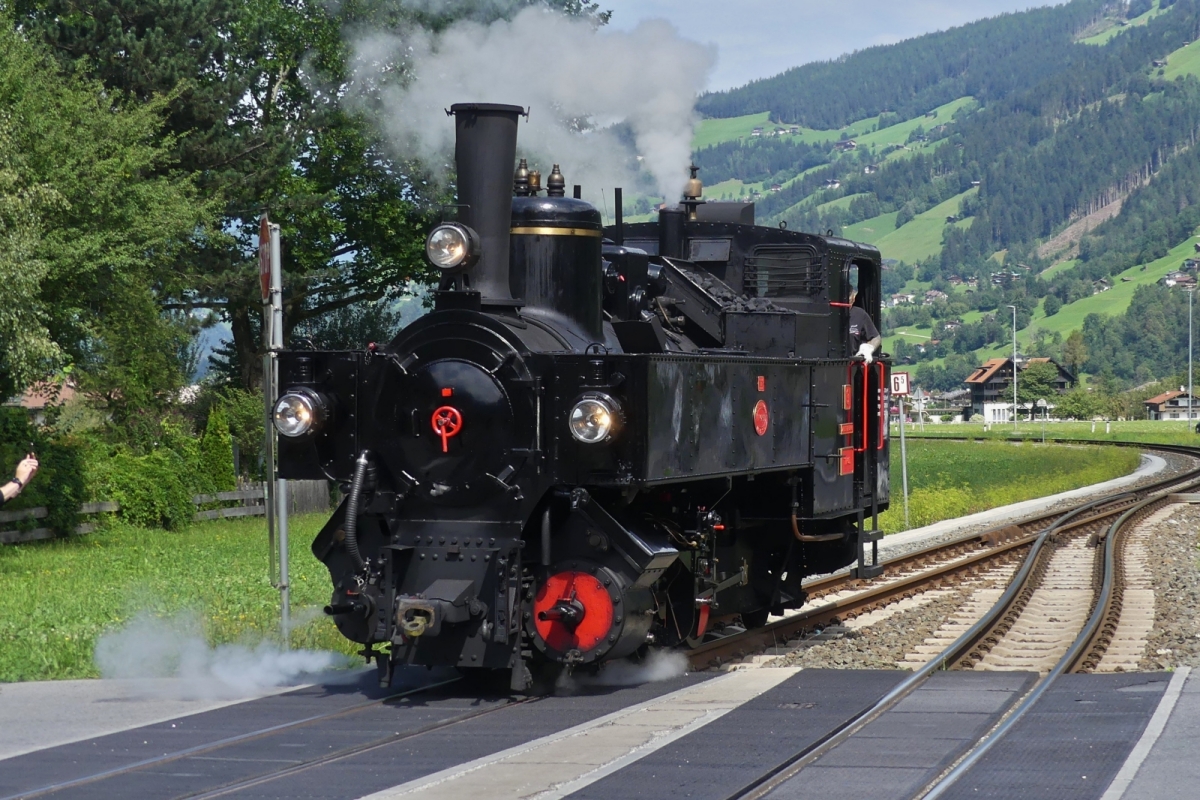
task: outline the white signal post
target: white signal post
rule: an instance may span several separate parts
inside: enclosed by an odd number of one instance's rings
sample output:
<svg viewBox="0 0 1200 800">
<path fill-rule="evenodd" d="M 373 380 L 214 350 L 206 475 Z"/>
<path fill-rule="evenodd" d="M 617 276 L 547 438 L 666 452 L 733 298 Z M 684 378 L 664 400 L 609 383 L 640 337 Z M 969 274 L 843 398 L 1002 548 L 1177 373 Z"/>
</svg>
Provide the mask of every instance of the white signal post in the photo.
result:
<svg viewBox="0 0 1200 800">
<path fill-rule="evenodd" d="M 270 575 L 272 583 L 280 592 L 281 606 L 281 630 L 284 646 L 288 648 L 290 639 L 290 606 L 288 544 L 288 503 L 287 480 L 276 478 L 276 433 L 273 421 L 273 408 L 278 396 L 278 353 L 283 347 L 282 291 L 280 225 L 269 223 L 266 213 L 261 216 L 259 253 L 261 286 L 264 306 L 264 343 L 266 347 L 263 364 L 263 378 L 267 480 L 267 516 L 270 562 Z M 275 545 L 275 531 L 278 530 L 278 552 Z M 276 557 L 278 557 L 278 572 L 276 572 Z"/>
<path fill-rule="evenodd" d="M 891 394 L 898 399 L 899 422 L 902 468 L 902 480 L 904 507 L 905 528 L 909 529 L 909 505 L 906 454 L 904 405 L 903 398 L 910 394 L 909 374 L 905 372 L 892 372 L 891 377 Z"/>
</svg>

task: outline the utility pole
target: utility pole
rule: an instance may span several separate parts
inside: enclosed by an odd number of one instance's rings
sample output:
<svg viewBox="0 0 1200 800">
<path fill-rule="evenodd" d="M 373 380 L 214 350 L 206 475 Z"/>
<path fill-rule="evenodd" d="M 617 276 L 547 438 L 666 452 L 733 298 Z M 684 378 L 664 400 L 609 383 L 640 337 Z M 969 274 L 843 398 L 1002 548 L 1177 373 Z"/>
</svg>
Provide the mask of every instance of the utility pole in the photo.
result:
<svg viewBox="0 0 1200 800">
<path fill-rule="evenodd" d="M 1189 301 L 1188 305 L 1189 311 L 1188 317 L 1189 323 L 1189 338 L 1188 395 L 1188 425 L 1190 429 L 1193 416 L 1193 298 L 1195 291 L 1195 285 L 1188 292 Z"/>
<path fill-rule="evenodd" d="M 1013 384 L 1014 433 L 1017 429 L 1018 411 L 1017 399 L 1018 395 L 1017 341 L 1016 308 L 1015 304 L 1006 306 L 1012 310 L 1012 317 L 1013 355 L 1012 359 L 1013 373 Z"/>
</svg>

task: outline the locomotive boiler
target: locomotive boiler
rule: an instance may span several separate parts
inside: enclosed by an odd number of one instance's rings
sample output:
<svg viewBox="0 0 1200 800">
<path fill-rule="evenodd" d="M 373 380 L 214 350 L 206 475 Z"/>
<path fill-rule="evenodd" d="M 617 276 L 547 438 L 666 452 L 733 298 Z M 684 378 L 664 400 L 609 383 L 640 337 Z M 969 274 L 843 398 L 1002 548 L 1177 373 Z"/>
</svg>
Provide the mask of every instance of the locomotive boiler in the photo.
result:
<svg viewBox="0 0 1200 800">
<path fill-rule="evenodd" d="M 458 217 L 431 230 L 426 254 L 442 275 L 432 311 L 398 332 L 391 341 L 344 353 L 291 349 L 279 354 L 282 393 L 275 407 L 280 478 L 336 480 L 345 496 L 311 547 L 333 579 L 330 613 L 340 632 L 377 660 L 386 683 L 396 663 L 510 671 L 513 690 L 525 690 L 538 663 L 582 667 L 628 656 L 647 646 L 687 647 L 718 631 L 761 626 L 769 616 L 804 603 L 803 578 L 850 565 L 871 574 L 875 515 L 888 506 L 887 363 L 852 358 L 847 332 L 851 300 L 878 320 L 881 263 L 878 249 L 840 239 L 754 225 L 752 205 L 705 202 L 695 173 L 680 204 L 659 210 L 656 222 L 623 223 L 604 228 L 598 209 L 567 192 L 557 165 L 545 180 L 515 158 L 521 107 L 474 103 L 450 108 L 456 131 Z"/>
</svg>

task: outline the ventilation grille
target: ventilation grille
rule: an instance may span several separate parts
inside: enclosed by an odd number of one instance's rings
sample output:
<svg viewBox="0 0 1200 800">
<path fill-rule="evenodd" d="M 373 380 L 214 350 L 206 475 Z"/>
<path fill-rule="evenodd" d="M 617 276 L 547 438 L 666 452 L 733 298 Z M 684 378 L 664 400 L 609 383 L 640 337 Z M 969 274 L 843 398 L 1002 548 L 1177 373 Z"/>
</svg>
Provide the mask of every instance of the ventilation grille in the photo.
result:
<svg viewBox="0 0 1200 800">
<path fill-rule="evenodd" d="M 821 260 L 814 247 L 791 245 L 759 245 L 753 249 L 744 266 L 744 294 L 761 297 L 793 297 L 818 295 L 825 287 L 825 276 L 821 266 Z"/>
</svg>

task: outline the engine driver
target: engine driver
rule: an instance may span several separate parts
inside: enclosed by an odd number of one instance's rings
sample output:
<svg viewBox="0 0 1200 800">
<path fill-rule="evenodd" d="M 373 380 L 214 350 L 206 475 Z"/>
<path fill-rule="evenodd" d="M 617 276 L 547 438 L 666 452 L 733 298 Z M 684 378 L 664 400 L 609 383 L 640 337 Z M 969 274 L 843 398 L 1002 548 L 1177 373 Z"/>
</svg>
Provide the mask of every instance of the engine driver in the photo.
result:
<svg viewBox="0 0 1200 800">
<path fill-rule="evenodd" d="M 849 320 L 849 331 L 851 342 L 851 348 L 855 353 L 855 357 L 862 357 L 868 365 L 873 361 L 874 354 L 881 345 L 881 335 L 866 310 L 855 304 L 858 294 L 858 285 L 859 271 L 857 265 L 851 265 L 848 276 L 848 281 L 850 286 L 849 303 L 850 307 Z"/>
</svg>

